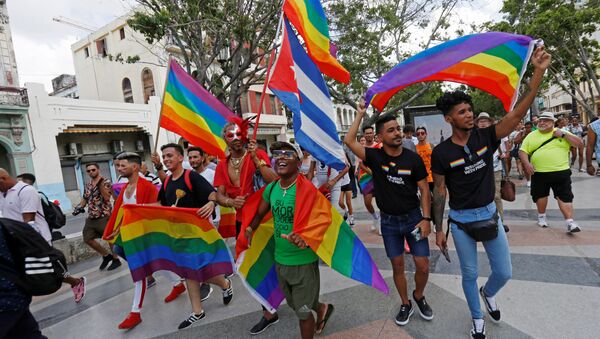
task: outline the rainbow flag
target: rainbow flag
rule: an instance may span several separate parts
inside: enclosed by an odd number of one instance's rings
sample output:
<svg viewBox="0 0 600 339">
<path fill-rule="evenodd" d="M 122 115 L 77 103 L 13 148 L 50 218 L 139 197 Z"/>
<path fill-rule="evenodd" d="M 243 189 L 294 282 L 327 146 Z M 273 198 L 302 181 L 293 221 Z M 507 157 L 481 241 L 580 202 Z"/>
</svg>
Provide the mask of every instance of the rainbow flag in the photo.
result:
<svg viewBox="0 0 600 339">
<path fill-rule="evenodd" d="M 218 230 L 222 237 L 225 238 L 236 237 L 236 213 L 235 208 L 231 207 L 219 206 L 220 215 L 220 219 L 218 227 Z"/>
<path fill-rule="evenodd" d="M 244 230 L 250 223 L 259 204 L 262 199 L 262 195 L 265 188 L 264 187 L 248 197 L 244 206 L 244 212 L 248 211 L 250 213 L 243 213 L 242 218 L 243 229 L 238 238 L 236 245 L 236 254 L 237 258 L 236 263 L 238 274 L 251 295 L 257 300 L 266 308 L 273 313 L 285 298 L 279 284 L 275 268 L 275 260 L 274 255 L 275 247 L 273 218 L 271 212 L 268 213 L 254 233 L 252 239 L 252 246 L 248 247 L 248 245 Z"/>
<path fill-rule="evenodd" d="M 502 102 L 506 111 L 511 111 L 517 100 L 519 85 L 536 42 L 533 38 L 527 36 L 498 32 L 485 33 L 469 35 L 446 42 L 422 52 L 397 65 L 369 88 L 366 94 L 366 101 L 378 110 L 382 111 L 392 96 L 404 88 L 416 83 L 434 81 L 449 81 L 461 83 L 478 88 L 495 96 Z"/>
<path fill-rule="evenodd" d="M 140 205 L 123 205 L 123 219 L 120 233 L 124 252 L 134 281 L 140 281 L 157 270 L 169 270 L 183 277 L 198 281 L 204 281 L 220 274 L 233 274 L 233 259 L 223 239 L 209 221 L 198 216 L 195 209 Z"/>
<path fill-rule="evenodd" d="M 363 195 L 367 195 L 372 193 L 374 189 L 374 184 L 372 175 L 366 172 L 363 172 L 359 177 L 359 184 L 361 191 Z"/>
<path fill-rule="evenodd" d="M 169 68 L 161 112 L 160 126 L 183 137 L 192 144 L 202 148 L 208 154 L 224 158 L 226 146 L 225 140 L 221 136 L 222 130 L 227 122 L 238 122 L 242 119 L 236 116 L 222 103 L 193 79 L 175 60 L 171 60 Z"/>
<path fill-rule="evenodd" d="M 322 73 L 342 83 L 348 84 L 350 80 L 350 74 L 336 59 L 332 54 L 332 45 L 329 33 L 328 22 L 321 4 L 319 0 L 285 0 L 283 8 L 285 15 L 303 38 L 305 42 L 310 56 Z"/>
<path fill-rule="evenodd" d="M 389 290 L 375 263 L 361 241 L 345 222 L 342 217 L 329 202 L 304 176 L 300 175 L 296 183 L 297 187 L 296 197 L 301 199 L 301 204 L 297 199 L 294 217 L 294 232 L 300 235 L 326 264 L 343 275 L 380 290 L 387 294 Z M 274 229 L 272 214 L 270 212 L 261 222 L 252 237 L 251 246 L 248 247 L 243 231 L 240 235 L 236 250 L 238 254 L 237 264 L 238 272 L 251 294 L 264 306 L 271 311 L 276 310 L 284 298 L 278 283 L 275 267 L 274 249 L 275 245 L 273 235 Z M 244 211 L 253 211 L 242 215 L 244 229 L 250 223 L 259 204 L 262 199 L 263 188 L 248 198 L 244 207 Z"/>
</svg>

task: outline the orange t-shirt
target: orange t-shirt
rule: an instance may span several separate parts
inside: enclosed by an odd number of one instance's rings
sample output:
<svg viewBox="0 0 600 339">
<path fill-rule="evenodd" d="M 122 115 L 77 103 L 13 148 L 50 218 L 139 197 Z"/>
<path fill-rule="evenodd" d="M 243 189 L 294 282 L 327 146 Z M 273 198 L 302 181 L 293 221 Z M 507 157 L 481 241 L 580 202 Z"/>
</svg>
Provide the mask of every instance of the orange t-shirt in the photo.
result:
<svg viewBox="0 0 600 339">
<path fill-rule="evenodd" d="M 430 143 L 428 143 L 424 145 L 416 144 L 416 148 L 417 152 L 423 161 L 425 165 L 428 174 L 427 181 L 429 182 L 433 182 L 433 179 L 431 169 L 431 158 L 433 147 Z"/>
</svg>

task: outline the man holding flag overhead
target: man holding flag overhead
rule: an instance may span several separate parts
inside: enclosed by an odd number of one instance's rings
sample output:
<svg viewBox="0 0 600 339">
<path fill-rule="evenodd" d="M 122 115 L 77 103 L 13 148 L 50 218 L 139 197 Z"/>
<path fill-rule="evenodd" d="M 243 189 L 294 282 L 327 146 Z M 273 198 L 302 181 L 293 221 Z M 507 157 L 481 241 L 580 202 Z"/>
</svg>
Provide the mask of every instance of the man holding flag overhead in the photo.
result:
<svg viewBox="0 0 600 339">
<path fill-rule="evenodd" d="M 481 129 L 475 129 L 473 107 L 470 96 L 461 91 L 447 92 L 437 100 L 436 107 L 442 111 L 446 120 L 452 127 L 452 136 L 433 149 L 431 168 L 434 180 L 433 209 L 436 231 L 436 244 L 443 250 L 447 250 L 446 238 L 442 225 L 446 195 L 448 189 L 450 210 L 448 215 L 450 227 L 461 266 L 463 290 L 473 319 L 472 338 L 480 339 L 485 337 L 484 315 L 480 308 L 480 295 L 492 320 L 498 323 L 501 319 L 501 313 L 494 297 L 512 276 L 512 268 L 510 254 L 506 234 L 499 219 L 494 201 L 495 189 L 493 167 L 493 154 L 499 146 L 501 139 L 511 133 L 527 112 L 535 97 L 546 70 L 550 64 L 551 56 L 545 52 L 543 48 L 536 48 L 532 60 L 535 69 L 529 84 L 529 93 L 497 124 Z M 490 262 L 491 274 L 484 286 L 478 289 L 477 242 L 482 242 Z"/>
</svg>

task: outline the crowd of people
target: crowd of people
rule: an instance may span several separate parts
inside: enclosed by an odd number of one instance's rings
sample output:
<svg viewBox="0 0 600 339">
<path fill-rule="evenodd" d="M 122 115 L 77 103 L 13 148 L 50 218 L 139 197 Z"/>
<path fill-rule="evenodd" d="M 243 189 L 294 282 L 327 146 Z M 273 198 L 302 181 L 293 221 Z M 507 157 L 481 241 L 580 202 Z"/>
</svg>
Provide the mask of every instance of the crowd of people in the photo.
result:
<svg viewBox="0 0 600 339">
<path fill-rule="evenodd" d="M 452 129 L 452 135 L 437 145 L 429 143 L 427 127 L 400 126 L 394 115 L 382 114 L 373 126 L 361 126 L 366 110 L 364 102 L 359 105 L 357 116 L 344 139 L 346 168 L 337 170 L 314 158 L 304 149 L 291 142 L 277 142 L 270 147 L 271 156 L 238 125 L 229 122 L 222 131 L 229 151 L 227 158 L 217 161 L 195 145 L 184 149 L 180 144 L 165 144 L 151 158 L 155 174 L 137 153 L 122 152 L 113 159 L 119 178 L 115 184 L 102 174 L 97 163 L 88 163 L 85 167 L 89 178 L 81 201 L 74 209 L 74 215 L 88 210 L 82 234 L 84 242 L 101 256 L 100 270 L 114 270 L 127 260 L 124 254 L 101 245 L 96 239 L 113 240 L 120 234 L 115 212 L 124 204 L 147 204 L 198 209 L 198 215 L 219 226 L 219 206 L 236 209 L 235 239 L 243 231 L 249 240 L 265 214 L 271 210 L 274 222 L 276 269 L 282 292 L 298 318 L 301 338 L 310 338 L 323 331 L 334 310 L 334 306 L 320 301 L 320 281 L 317 255 L 293 229 L 297 187 L 307 185 L 325 195 L 352 228 L 356 224 L 352 200 L 361 192 L 366 210 L 371 215 L 370 230 L 380 235 L 393 270 L 393 280 L 402 303 L 394 321 L 401 326 L 407 325 L 416 308 L 423 319 L 432 321 L 435 312 L 425 297 L 429 271 L 429 235 L 435 232 L 435 242 L 448 261 L 448 234 L 452 235 L 460 263 L 463 289 L 472 318 L 471 334 L 472 338 L 485 338 L 485 324 L 480 297 L 492 322 L 499 322 L 502 316 L 495 296 L 513 275 L 500 189 L 501 182 L 515 168 L 518 179 L 524 179 L 537 208 L 539 227 L 548 227 L 546 208 L 551 189 L 564 216 L 567 232 L 574 233 L 582 230 L 573 217 L 573 193 L 571 187 L 571 168 L 597 176 L 592 155 L 600 162 L 600 121 L 593 121 L 584 128 L 576 117 L 557 120 L 552 113 L 543 113 L 528 121 L 523 120 L 534 99 L 551 56 L 539 48 L 531 58 L 535 69 L 529 84 L 530 91 L 499 122 L 483 111 L 476 116 L 471 98 L 462 91 L 445 92 L 435 103 Z M 50 229 L 45 221 L 40 198 L 29 175 L 12 178 L 5 169 L 0 169 L 0 209 L 3 216 L 29 224 L 51 245 Z M 201 302 L 210 297 L 216 285 L 221 290 L 224 305 L 229 305 L 235 295 L 229 276 L 219 275 L 207 281 L 184 279 L 172 272 L 161 271 L 173 287 L 163 301 L 168 304 L 187 291 L 192 312 L 177 327 L 183 330 L 207 316 Z M 28 308 L 32 296 L 25 295 L 8 279 L 0 276 L 0 314 L 3 325 L 0 336 L 14 334 L 43 337 Z M 142 323 L 141 312 L 146 290 L 157 283 L 153 275 L 134 283 L 132 307 L 117 328 L 128 330 Z M 478 287 L 477 242 L 482 242 L 492 271 L 484 286 Z M 280 321 L 279 316 L 262 307 L 262 318 L 249 330 L 254 336 Z M 76 303 L 84 297 L 86 277 L 73 277 L 67 273 L 63 280 L 72 287 Z M 416 268 L 414 290 L 409 295 L 404 256 L 410 252 Z M 248 196 L 266 186 L 258 211 L 243 210 Z M 0 257 L 4 266 L 14 264 L 0 231 Z M 247 229 L 242 230 L 242 213 L 253 213 L 254 217 Z M 445 203 L 449 199 L 448 228 L 443 227 Z"/>
</svg>

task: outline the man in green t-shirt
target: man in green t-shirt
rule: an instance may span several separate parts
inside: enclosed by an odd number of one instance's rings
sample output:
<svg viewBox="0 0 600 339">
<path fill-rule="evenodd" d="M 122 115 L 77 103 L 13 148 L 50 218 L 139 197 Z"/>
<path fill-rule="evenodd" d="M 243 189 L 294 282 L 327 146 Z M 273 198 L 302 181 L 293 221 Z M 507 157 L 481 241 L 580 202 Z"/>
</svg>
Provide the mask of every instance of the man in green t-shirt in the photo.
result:
<svg viewBox="0 0 600 339">
<path fill-rule="evenodd" d="M 293 228 L 296 199 L 296 182 L 301 164 L 302 152 L 297 145 L 286 142 L 277 142 L 271 147 L 277 173 L 281 178 L 269 184 L 264 190 L 263 197 L 256 214 L 246 231 L 247 239 L 251 240 L 252 231 L 256 229 L 265 215 L 271 209 L 274 223 L 275 254 L 276 270 L 279 283 L 288 304 L 295 312 L 299 319 L 301 338 L 310 338 L 322 332 L 328 319 L 333 311 L 333 305 L 319 302 L 320 279 L 318 261 L 318 257 L 297 234 L 293 233 Z M 317 317 L 316 323 L 312 311 L 316 311 Z"/>
<path fill-rule="evenodd" d="M 573 221 L 573 195 L 571 187 L 571 174 L 569 160 L 570 147 L 583 147 L 582 139 L 569 132 L 554 127 L 555 118 L 552 112 L 544 112 L 539 116 L 537 130 L 533 131 L 524 139 L 519 152 L 519 156 L 522 162 L 524 170 L 527 174 L 532 176 L 531 193 L 532 199 L 536 203 L 538 212 L 538 226 L 543 227 L 549 227 L 546 218 L 546 209 L 551 188 L 566 221 L 567 231 L 571 233 L 580 232 L 580 227 Z"/>
</svg>

